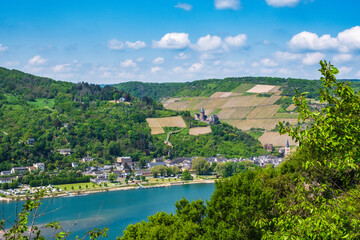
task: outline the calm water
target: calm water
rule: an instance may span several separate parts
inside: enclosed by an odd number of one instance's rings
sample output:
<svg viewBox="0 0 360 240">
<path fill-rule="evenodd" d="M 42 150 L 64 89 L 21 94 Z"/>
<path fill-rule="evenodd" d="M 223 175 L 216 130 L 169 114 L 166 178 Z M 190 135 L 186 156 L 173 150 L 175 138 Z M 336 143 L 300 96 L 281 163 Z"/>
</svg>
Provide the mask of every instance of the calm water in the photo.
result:
<svg viewBox="0 0 360 240">
<path fill-rule="evenodd" d="M 66 231 L 78 218 L 78 224 L 72 229 L 73 237 L 77 234 L 81 236 L 90 228 L 100 227 L 98 228 L 107 227 L 110 229 L 108 233 L 108 239 L 115 239 L 116 236 L 121 236 L 123 231 L 127 225 L 136 223 L 143 220 L 147 220 L 147 216 L 152 215 L 159 211 L 171 212 L 175 212 L 175 202 L 184 197 L 189 200 L 205 199 L 209 200 L 214 190 L 214 184 L 195 184 L 191 185 L 183 185 L 164 188 L 118 191 L 99 193 L 76 197 L 65 197 L 50 199 L 43 199 L 42 209 L 50 203 L 50 207 L 46 210 L 49 212 L 60 207 L 60 209 L 54 212 L 41 217 L 37 220 L 37 224 L 40 225 L 53 221 L 59 221 Z M 0 210 L 0 216 L 5 216 L 13 220 L 16 204 L 21 207 L 22 203 L 17 203 L 13 202 L 9 203 L 4 202 Z"/>
</svg>

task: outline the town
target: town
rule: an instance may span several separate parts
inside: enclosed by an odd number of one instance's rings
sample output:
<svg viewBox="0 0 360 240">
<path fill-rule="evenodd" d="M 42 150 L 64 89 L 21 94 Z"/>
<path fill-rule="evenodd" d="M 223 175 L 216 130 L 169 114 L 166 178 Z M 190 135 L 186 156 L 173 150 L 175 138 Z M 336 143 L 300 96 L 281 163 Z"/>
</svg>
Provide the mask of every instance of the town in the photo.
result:
<svg viewBox="0 0 360 240">
<path fill-rule="evenodd" d="M 268 155 L 247 158 L 232 158 L 228 159 L 218 154 L 217 156 L 204 158 L 198 157 L 179 157 L 172 159 L 166 159 L 165 157 L 155 158 L 144 167 L 140 168 L 139 163 L 128 156 L 121 157 L 117 157 L 116 162 L 109 165 L 104 165 L 98 164 L 94 158 L 89 156 L 84 157 L 77 162 L 72 162 L 71 169 L 58 170 L 54 171 L 47 171 L 44 163 L 36 163 L 31 166 L 25 166 L 15 167 L 0 173 L 0 182 L 1 186 L 0 195 L 4 197 L 19 196 L 36 193 L 39 189 L 44 189 L 49 193 L 59 193 L 64 192 L 69 195 L 73 191 L 81 190 L 81 185 L 78 185 L 77 189 L 73 186 L 67 189 L 65 185 L 77 184 L 86 184 L 84 190 L 99 187 L 121 186 L 137 186 L 142 189 L 143 185 L 139 182 L 148 183 L 149 186 L 159 185 L 159 180 L 177 181 L 186 180 L 191 180 L 202 175 L 207 176 L 207 179 L 215 179 L 221 177 L 229 177 L 229 167 L 233 173 L 237 173 L 236 168 L 240 166 L 263 167 L 270 165 L 275 167 L 281 163 L 284 156 L 290 152 L 290 148 L 287 141 L 285 148 L 280 149 L 281 157 L 275 157 Z M 207 166 L 205 171 L 196 169 L 193 165 L 202 160 L 202 164 Z M 71 149 L 62 149 L 58 152 L 64 156 L 72 154 Z M 41 176 L 42 180 L 38 180 L 35 176 Z M 189 177 L 185 175 L 189 173 Z"/>
</svg>

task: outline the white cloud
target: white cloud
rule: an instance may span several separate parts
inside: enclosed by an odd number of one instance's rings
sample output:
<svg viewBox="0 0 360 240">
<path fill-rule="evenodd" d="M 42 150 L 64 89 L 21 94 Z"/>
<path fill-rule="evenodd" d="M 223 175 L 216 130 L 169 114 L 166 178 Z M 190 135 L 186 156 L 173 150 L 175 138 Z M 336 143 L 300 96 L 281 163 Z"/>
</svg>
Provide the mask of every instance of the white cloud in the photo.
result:
<svg viewBox="0 0 360 240">
<path fill-rule="evenodd" d="M 231 47 L 242 47 L 246 45 L 247 37 L 245 34 L 240 34 L 234 37 L 229 36 L 224 39 L 226 40 L 224 40 L 227 45 Z"/>
<path fill-rule="evenodd" d="M 229 9 L 236 10 L 240 8 L 241 4 L 240 5 L 240 0 L 215 0 L 215 8 L 218 9 Z"/>
<path fill-rule="evenodd" d="M 32 65 L 41 65 L 46 63 L 47 61 L 48 60 L 43 58 L 39 55 L 37 55 L 35 56 L 28 61 L 29 64 Z"/>
<path fill-rule="evenodd" d="M 250 65 L 255 68 L 256 68 L 260 66 L 261 65 L 257 62 L 254 62 Z"/>
<path fill-rule="evenodd" d="M 124 43 L 116 39 L 112 39 L 108 41 L 107 46 L 109 49 L 114 50 L 122 50 L 124 47 Z"/>
<path fill-rule="evenodd" d="M 347 52 L 355 49 L 360 49 L 360 26 L 356 26 L 349 29 L 343 30 L 345 31 L 339 33 L 335 38 L 330 36 L 328 33 L 320 37 L 315 33 L 304 31 L 293 36 L 291 40 L 287 43 L 291 48 L 297 50 L 314 50 L 318 51 L 319 50 L 336 49 L 342 52 Z"/>
<path fill-rule="evenodd" d="M 360 26 L 355 26 L 355 27 L 345 30 L 344 31 L 339 33 L 337 37 L 341 45 L 346 47 L 350 49 L 360 49 Z"/>
<path fill-rule="evenodd" d="M 353 56 L 352 55 L 347 53 L 342 53 L 344 54 L 339 54 L 334 56 L 333 59 L 334 61 L 339 62 L 347 62 L 353 59 Z"/>
<path fill-rule="evenodd" d="M 156 48 L 179 49 L 183 49 L 186 48 L 190 45 L 190 41 L 188 37 L 189 34 L 185 33 L 179 33 L 173 32 L 175 33 L 168 33 L 163 36 L 160 40 L 161 41 L 153 41 L 153 47 Z"/>
<path fill-rule="evenodd" d="M 164 58 L 160 57 L 156 58 L 153 60 L 154 65 L 155 64 L 160 64 L 164 63 Z"/>
<path fill-rule="evenodd" d="M 52 69 L 56 72 L 69 72 L 71 70 L 70 66 L 72 65 L 68 64 L 59 64 L 61 65 L 57 65 Z"/>
<path fill-rule="evenodd" d="M 187 3 L 180 3 L 180 2 L 176 5 L 175 6 L 176 8 L 180 8 L 186 11 L 188 11 L 192 10 L 192 5 Z"/>
<path fill-rule="evenodd" d="M 286 68 L 282 68 L 278 69 L 278 72 L 285 75 L 289 75 L 293 72 L 292 71 Z"/>
<path fill-rule="evenodd" d="M 132 67 L 136 67 L 136 63 L 132 60 L 131 59 L 128 59 L 124 60 L 124 61 L 120 63 L 120 66 L 125 68 Z"/>
<path fill-rule="evenodd" d="M 161 70 L 162 70 L 162 68 L 155 66 L 157 67 L 152 67 L 151 70 L 152 73 L 155 73 Z"/>
<path fill-rule="evenodd" d="M 200 57 L 201 60 L 210 60 L 215 59 L 215 56 L 211 54 L 205 53 L 203 53 Z"/>
<path fill-rule="evenodd" d="M 200 51 L 206 51 L 213 50 L 218 48 L 222 45 L 222 41 L 220 37 L 216 36 L 212 36 L 208 34 L 208 35 L 199 38 L 198 40 L 195 48 Z"/>
<path fill-rule="evenodd" d="M 191 65 L 189 69 L 190 72 L 199 72 L 204 66 L 204 64 L 202 63 L 195 63 Z"/>
<path fill-rule="evenodd" d="M 325 58 L 325 55 L 319 52 L 315 52 L 313 53 L 307 53 L 303 59 L 302 60 L 303 63 L 307 65 L 319 64 L 317 63 L 321 62 L 319 61 Z"/>
<path fill-rule="evenodd" d="M 136 59 L 137 62 L 141 62 L 144 61 L 144 57 L 140 57 Z"/>
<path fill-rule="evenodd" d="M 137 49 L 135 50 L 143 48 L 146 46 L 146 43 L 142 41 L 138 41 L 134 42 L 126 41 L 125 43 L 128 48 Z"/>
<path fill-rule="evenodd" d="M 272 60 L 268 58 L 264 58 L 266 59 L 262 59 L 260 62 L 263 66 L 268 67 L 274 67 L 278 66 L 278 64 Z"/>
<path fill-rule="evenodd" d="M 238 62 L 232 61 L 226 61 L 224 64 L 224 66 L 232 68 L 237 69 L 237 70 L 245 64 L 245 62 L 243 61 Z M 216 61 L 215 63 L 217 63 Z M 220 65 L 220 62 L 219 63 Z"/>
<path fill-rule="evenodd" d="M 263 74 L 271 74 L 275 72 L 275 69 L 263 68 L 259 70 L 261 71 L 260 72 Z"/>
<path fill-rule="evenodd" d="M 317 34 L 305 31 L 302 32 L 293 36 L 289 43 L 290 48 L 294 49 L 307 50 L 321 50 L 337 48 L 338 46 L 338 41 L 336 38 L 332 38 L 331 36 L 327 34 L 320 37 Z"/>
<path fill-rule="evenodd" d="M 301 1 L 299 0 L 266 0 L 267 4 L 274 7 L 291 7 L 296 5 Z"/>
<path fill-rule="evenodd" d="M 176 59 L 181 59 L 179 60 L 189 59 L 187 58 L 191 57 L 183 52 L 182 52 L 177 55 L 173 57 Z"/>
<path fill-rule="evenodd" d="M 8 47 L 4 46 L 1 44 L 0 45 L 0 52 L 3 51 L 7 50 Z"/>
<path fill-rule="evenodd" d="M 341 67 L 337 70 L 339 70 L 339 74 L 341 75 L 345 75 L 351 72 L 352 68 L 351 67 L 347 67 L 343 66 L 345 67 Z"/>
<path fill-rule="evenodd" d="M 136 76 L 132 73 L 126 72 L 116 72 L 115 75 L 115 77 L 119 77 L 127 79 L 134 79 L 135 77 Z"/>
<path fill-rule="evenodd" d="M 179 66 L 178 66 L 174 68 L 173 69 L 172 71 L 176 73 L 181 72 L 185 71 L 184 70 L 183 67 Z"/>
<path fill-rule="evenodd" d="M 275 54 L 276 58 L 284 60 L 296 60 L 302 58 L 302 55 L 300 54 L 288 52 L 284 52 L 278 51 Z"/>
</svg>

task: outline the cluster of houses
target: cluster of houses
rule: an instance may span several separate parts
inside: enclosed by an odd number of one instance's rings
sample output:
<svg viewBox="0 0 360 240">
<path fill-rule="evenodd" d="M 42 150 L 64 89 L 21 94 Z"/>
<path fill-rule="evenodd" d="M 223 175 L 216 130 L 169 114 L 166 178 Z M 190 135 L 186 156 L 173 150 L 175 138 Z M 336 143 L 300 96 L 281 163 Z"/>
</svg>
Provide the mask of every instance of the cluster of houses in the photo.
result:
<svg viewBox="0 0 360 240">
<path fill-rule="evenodd" d="M 278 149 L 278 150 L 281 155 L 281 156 L 285 156 L 291 152 L 291 149 L 289 144 L 289 140 L 287 140 L 286 143 L 285 147 L 281 148 Z M 272 152 L 274 149 L 274 148 L 273 144 L 269 143 L 265 143 L 263 146 L 268 152 Z"/>
<path fill-rule="evenodd" d="M 119 178 L 125 177 L 129 175 L 130 175 L 131 171 L 135 171 L 135 174 L 142 175 L 144 174 L 138 172 L 140 169 L 137 164 L 139 162 L 133 162 L 132 158 L 127 156 L 123 157 L 117 157 L 117 159 L 115 163 L 111 165 L 105 165 L 102 167 L 90 167 L 87 171 L 83 172 L 83 175 L 88 175 L 97 177 L 91 179 L 91 182 L 98 184 L 109 182 L 109 174 L 112 173 L 116 174 Z M 82 159 L 83 162 L 90 162 L 94 160 L 91 157 L 87 157 Z M 72 165 L 73 165 L 74 168 L 74 162 Z"/>
<path fill-rule="evenodd" d="M 16 177 L 18 176 L 12 177 L 10 177 L 16 175 L 20 175 L 26 172 L 43 171 L 45 171 L 45 165 L 42 163 L 35 163 L 31 166 L 23 167 L 14 167 L 10 170 L 6 171 L 2 171 L 0 172 L 0 176 L 2 176 L 0 179 L 0 184 L 7 183 L 11 183 L 18 178 Z"/>
<path fill-rule="evenodd" d="M 90 175 L 96 177 L 91 179 L 91 181 L 98 184 L 109 182 L 108 178 L 110 173 L 114 173 L 120 178 L 126 177 L 133 171 L 136 176 L 151 176 L 150 169 L 153 167 L 160 165 L 168 167 L 175 166 L 179 167 L 180 170 L 184 171 L 185 169 L 192 170 L 192 161 L 197 157 L 179 157 L 171 160 L 163 158 L 155 158 L 150 162 L 146 164 L 146 169 L 139 169 L 137 162 L 132 161 L 132 157 L 118 157 L 116 163 L 112 165 L 105 165 L 102 167 L 91 167 L 85 172 L 82 173 L 85 175 Z M 214 163 L 237 162 L 242 162 L 248 160 L 259 166 L 264 167 L 269 164 L 276 166 L 280 164 L 283 158 L 266 155 L 264 156 L 256 157 L 252 157 L 249 159 L 238 158 L 234 158 L 228 159 L 220 156 L 212 157 L 208 157 L 204 159 L 210 163 L 210 164 Z"/>
<path fill-rule="evenodd" d="M 124 178 L 134 172 L 135 176 L 151 176 L 150 169 L 155 166 L 162 165 L 167 167 L 176 166 L 181 170 L 191 170 L 194 157 L 180 157 L 170 160 L 163 157 L 154 159 L 146 165 L 146 169 L 140 169 L 137 162 L 128 156 L 123 157 L 118 157 L 115 163 L 111 165 L 105 165 L 101 167 L 89 167 L 82 174 L 95 177 L 90 180 L 97 184 L 109 182 L 109 175 L 112 173 L 116 174 L 118 178 Z M 248 160 L 259 166 L 264 167 L 269 164 L 276 166 L 280 164 L 283 158 L 264 155 L 266 156 L 255 157 L 249 158 L 251 159 L 235 158 L 227 159 L 220 156 L 204 158 L 211 164 L 214 163 L 237 162 Z M 45 171 L 45 165 L 42 163 L 36 163 L 31 166 L 23 167 L 14 167 L 10 170 L 1 172 L 0 184 L 5 183 L 11 183 L 20 175 L 26 172 L 39 171 Z M 85 163 L 91 163 L 94 159 L 88 156 L 80 160 Z M 288 142 L 283 152 L 286 154 L 291 151 Z M 61 153 L 66 154 L 71 153 L 71 149 L 62 149 Z M 73 162 L 71 167 L 77 168 L 79 163 Z"/>
</svg>

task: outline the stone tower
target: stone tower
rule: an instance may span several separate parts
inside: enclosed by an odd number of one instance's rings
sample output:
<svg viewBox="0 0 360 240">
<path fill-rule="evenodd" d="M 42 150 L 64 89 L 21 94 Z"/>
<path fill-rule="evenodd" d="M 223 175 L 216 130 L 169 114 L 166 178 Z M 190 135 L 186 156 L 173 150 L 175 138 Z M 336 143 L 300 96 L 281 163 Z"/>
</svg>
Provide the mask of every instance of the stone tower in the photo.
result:
<svg viewBox="0 0 360 240">
<path fill-rule="evenodd" d="M 288 155 L 286 154 L 290 153 L 290 147 L 288 139 L 286 143 L 284 155 Z"/>
<path fill-rule="evenodd" d="M 205 119 L 205 112 L 203 106 L 200 111 L 200 121 L 204 121 Z"/>
</svg>

